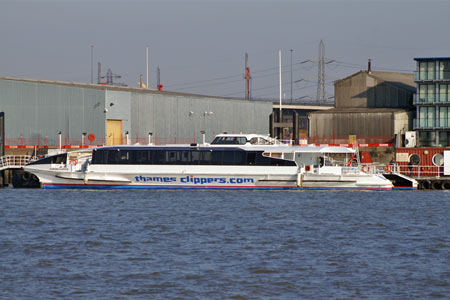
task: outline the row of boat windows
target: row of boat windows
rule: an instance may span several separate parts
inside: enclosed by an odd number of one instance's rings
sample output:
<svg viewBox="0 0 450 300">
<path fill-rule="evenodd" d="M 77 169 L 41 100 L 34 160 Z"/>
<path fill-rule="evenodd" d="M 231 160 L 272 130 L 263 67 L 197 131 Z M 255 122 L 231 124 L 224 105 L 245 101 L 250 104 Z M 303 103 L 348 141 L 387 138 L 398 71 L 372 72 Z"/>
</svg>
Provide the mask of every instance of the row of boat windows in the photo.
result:
<svg viewBox="0 0 450 300">
<path fill-rule="evenodd" d="M 262 156 L 262 152 L 252 151 L 226 150 L 216 150 L 212 151 L 208 150 L 119 150 L 98 150 L 93 152 L 92 164 L 141 164 L 146 165 L 150 164 L 161 165 L 249 165 L 272 166 L 296 166 L 295 162 L 271 158 Z"/>
<path fill-rule="evenodd" d="M 67 153 L 63 153 L 65 154 L 61 154 L 47 157 L 36 161 L 29 164 L 37 165 L 35 164 L 65 164 L 67 159 Z"/>
</svg>

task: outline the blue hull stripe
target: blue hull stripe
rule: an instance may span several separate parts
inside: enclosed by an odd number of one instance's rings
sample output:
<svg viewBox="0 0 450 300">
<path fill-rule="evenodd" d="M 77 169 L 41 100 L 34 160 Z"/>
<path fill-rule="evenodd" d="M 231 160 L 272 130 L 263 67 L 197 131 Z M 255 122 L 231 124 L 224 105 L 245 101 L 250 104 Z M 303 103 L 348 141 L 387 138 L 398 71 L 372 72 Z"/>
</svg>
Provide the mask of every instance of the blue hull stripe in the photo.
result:
<svg viewBox="0 0 450 300">
<path fill-rule="evenodd" d="M 303 190 L 313 190 L 336 189 L 379 190 L 390 190 L 393 188 L 375 187 L 300 187 L 292 186 L 294 187 L 278 186 L 280 187 L 272 186 L 183 186 L 179 185 L 175 186 L 168 186 L 146 185 L 101 185 L 87 184 L 89 185 L 81 184 L 43 184 L 42 187 L 44 189 L 85 189 L 112 190 L 135 189 L 165 189 L 163 190 L 171 189 L 169 190 L 178 189 L 195 189 L 222 190 Z"/>
</svg>

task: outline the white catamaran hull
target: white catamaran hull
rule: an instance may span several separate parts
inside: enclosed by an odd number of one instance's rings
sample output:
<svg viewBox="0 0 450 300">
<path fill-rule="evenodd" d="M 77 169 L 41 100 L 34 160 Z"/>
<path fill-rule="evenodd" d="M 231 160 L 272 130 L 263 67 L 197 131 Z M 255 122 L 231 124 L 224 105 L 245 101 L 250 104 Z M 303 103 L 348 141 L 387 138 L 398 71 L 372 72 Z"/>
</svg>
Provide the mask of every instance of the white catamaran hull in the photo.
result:
<svg viewBox="0 0 450 300">
<path fill-rule="evenodd" d="M 276 168 L 266 167 L 249 167 L 246 171 L 242 168 L 230 167 L 220 167 L 222 172 L 218 172 L 216 167 L 187 167 L 180 170 L 175 166 L 165 166 L 161 168 L 152 168 L 144 167 L 140 172 L 136 172 L 136 168 L 132 166 L 120 166 L 121 172 L 118 172 L 117 167 L 105 166 L 97 167 L 102 169 L 102 172 L 92 170 L 85 172 L 73 171 L 69 168 L 56 170 L 38 170 L 34 168 L 26 167 L 26 170 L 38 176 L 43 188 L 48 189 L 63 189 L 67 188 L 90 189 L 183 189 L 329 189 L 392 189 L 391 182 L 380 176 L 369 175 L 364 173 L 339 175 L 333 174 L 318 174 L 308 173 L 298 174 L 296 167 L 281 167 Z"/>
<path fill-rule="evenodd" d="M 181 188 L 200 189 L 350 189 L 392 189 L 392 183 L 381 175 L 364 173 L 357 167 L 352 166 L 356 150 L 340 147 L 291 146 L 278 143 L 266 136 L 247 134 L 222 134 L 217 136 L 211 144 L 194 145 L 122 145 L 101 147 L 88 151 L 84 150 L 57 154 L 29 164 L 23 169 L 38 176 L 43 188 L 125 189 L 177 189 Z"/>
</svg>

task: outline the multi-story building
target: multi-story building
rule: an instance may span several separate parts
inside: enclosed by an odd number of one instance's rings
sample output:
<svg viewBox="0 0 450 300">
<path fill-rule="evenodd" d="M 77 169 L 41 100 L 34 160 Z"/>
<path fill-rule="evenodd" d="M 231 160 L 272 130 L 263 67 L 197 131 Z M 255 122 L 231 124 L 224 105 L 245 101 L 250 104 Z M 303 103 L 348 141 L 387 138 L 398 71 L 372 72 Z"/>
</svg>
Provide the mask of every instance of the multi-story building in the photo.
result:
<svg viewBox="0 0 450 300">
<path fill-rule="evenodd" d="M 439 57 L 437 58 L 415 58 L 417 65 L 415 76 L 415 82 L 417 86 L 417 91 L 413 99 L 413 103 L 416 107 L 416 118 L 413 126 L 415 131 L 417 131 L 418 145 L 423 147 L 432 146 L 436 146 L 445 147 L 450 146 L 450 57 Z"/>
</svg>

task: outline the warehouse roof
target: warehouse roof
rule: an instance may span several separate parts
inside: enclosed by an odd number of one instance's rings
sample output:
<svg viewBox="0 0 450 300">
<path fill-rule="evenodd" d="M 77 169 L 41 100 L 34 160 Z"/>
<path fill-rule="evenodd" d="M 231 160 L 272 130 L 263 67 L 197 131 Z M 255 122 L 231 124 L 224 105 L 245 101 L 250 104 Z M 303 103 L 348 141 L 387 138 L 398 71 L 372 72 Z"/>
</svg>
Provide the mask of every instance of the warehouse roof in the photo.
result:
<svg viewBox="0 0 450 300">
<path fill-rule="evenodd" d="M 389 108 L 332 108 L 332 109 L 320 111 L 311 112 L 308 114 L 323 114 L 342 113 L 393 113 L 397 113 L 413 111 L 415 110 L 413 109 L 390 108 Z"/>
<path fill-rule="evenodd" d="M 222 97 L 206 95 L 192 94 L 176 92 L 164 91 L 160 91 L 156 89 L 124 86 L 120 86 L 101 84 L 82 83 L 74 82 L 69 82 L 48 80 L 32 79 L 21 78 L 0 76 L 0 80 L 7 80 L 24 82 L 45 84 L 54 85 L 74 87 L 85 88 L 89 88 L 103 90 L 127 91 L 132 92 L 143 93 L 158 94 L 163 95 L 186 96 L 199 97 L 219 99 L 232 100 L 243 100 L 245 99 Z"/>
<path fill-rule="evenodd" d="M 428 58 L 414 58 L 414 60 L 419 61 L 445 61 L 450 60 L 450 57 L 430 57 Z"/>
<path fill-rule="evenodd" d="M 412 92 L 416 92 L 416 85 L 414 81 L 414 75 L 411 73 L 386 72 L 370 71 L 371 72 L 366 71 L 361 71 L 342 79 L 335 82 L 335 84 L 338 84 L 353 77 L 364 73 L 368 76 L 372 77 L 378 80 L 391 84 L 395 86 Z"/>
</svg>

